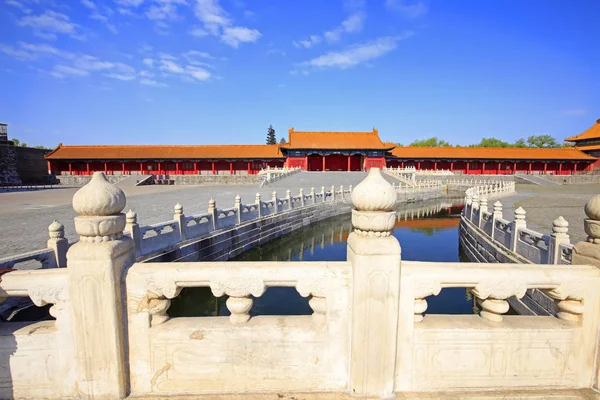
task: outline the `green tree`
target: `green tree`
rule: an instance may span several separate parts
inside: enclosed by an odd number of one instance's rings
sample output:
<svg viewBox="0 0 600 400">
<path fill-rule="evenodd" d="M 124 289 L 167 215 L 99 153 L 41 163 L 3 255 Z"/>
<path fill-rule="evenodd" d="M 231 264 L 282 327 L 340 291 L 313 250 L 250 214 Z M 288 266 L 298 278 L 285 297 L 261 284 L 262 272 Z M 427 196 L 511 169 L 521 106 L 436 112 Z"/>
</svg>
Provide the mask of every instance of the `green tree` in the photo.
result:
<svg viewBox="0 0 600 400">
<path fill-rule="evenodd" d="M 21 142 L 21 147 L 28 147 L 27 143 L 23 142 L 22 144 Z"/>
<path fill-rule="evenodd" d="M 527 141 L 528 147 L 545 148 L 556 148 L 561 147 L 559 143 L 557 143 L 556 139 L 549 135 L 533 135 L 528 137 Z"/>
<path fill-rule="evenodd" d="M 14 145 L 14 146 L 18 146 L 20 145 L 20 141 L 18 139 L 14 138 L 13 137 L 12 141 Z"/>
<path fill-rule="evenodd" d="M 285 138 L 283 137 L 281 138 L 279 143 L 282 144 L 286 144 L 287 142 Z"/>
<path fill-rule="evenodd" d="M 487 147 L 502 148 L 511 147 L 511 144 L 509 143 L 496 138 L 482 138 L 480 142 L 478 144 L 472 145 L 470 146 L 473 147 Z"/>
<path fill-rule="evenodd" d="M 528 147 L 528 146 L 524 139 L 522 138 L 520 139 L 518 139 L 511 147 L 519 148 L 523 148 Z"/>
<path fill-rule="evenodd" d="M 268 129 L 266 144 L 277 144 L 277 141 L 274 128 L 273 128 L 271 124 Z"/>
<path fill-rule="evenodd" d="M 425 147 L 452 147 L 452 146 L 449 142 L 439 139 L 436 137 L 432 137 L 432 138 L 420 140 L 416 140 L 411 143 L 410 146 Z"/>
</svg>

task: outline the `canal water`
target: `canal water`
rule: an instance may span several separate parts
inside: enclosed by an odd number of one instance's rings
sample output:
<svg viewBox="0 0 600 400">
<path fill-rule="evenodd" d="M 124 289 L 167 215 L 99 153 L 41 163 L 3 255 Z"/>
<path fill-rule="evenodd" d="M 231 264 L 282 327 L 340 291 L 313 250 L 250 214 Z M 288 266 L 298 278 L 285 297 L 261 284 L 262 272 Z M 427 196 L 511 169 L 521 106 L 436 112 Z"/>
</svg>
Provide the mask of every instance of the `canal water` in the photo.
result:
<svg viewBox="0 0 600 400">
<path fill-rule="evenodd" d="M 458 234 L 459 214 L 462 208 L 462 199 L 443 199 L 426 202 L 400 205 L 397 209 L 398 217 L 393 234 L 399 241 L 402 249 L 402 259 L 413 261 L 450 262 L 469 261 L 460 255 Z M 242 261 L 346 261 L 346 241 L 351 229 L 351 215 L 344 215 L 316 223 L 255 248 L 228 262 L 233 263 Z M 219 315 L 230 315 L 225 305 L 226 297 L 215 298 L 209 288 L 184 288 L 179 296 L 173 299 L 167 313 L 172 317 L 185 317 Z M 312 313 L 308 303 L 308 298 L 302 298 L 294 288 L 269 288 L 261 297 L 255 298 L 251 315 L 308 315 Z M 473 312 L 472 301 L 468 300 L 465 289 L 459 288 L 443 289 L 439 295 L 428 297 L 428 313 L 439 314 L 469 314 Z"/>
</svg>

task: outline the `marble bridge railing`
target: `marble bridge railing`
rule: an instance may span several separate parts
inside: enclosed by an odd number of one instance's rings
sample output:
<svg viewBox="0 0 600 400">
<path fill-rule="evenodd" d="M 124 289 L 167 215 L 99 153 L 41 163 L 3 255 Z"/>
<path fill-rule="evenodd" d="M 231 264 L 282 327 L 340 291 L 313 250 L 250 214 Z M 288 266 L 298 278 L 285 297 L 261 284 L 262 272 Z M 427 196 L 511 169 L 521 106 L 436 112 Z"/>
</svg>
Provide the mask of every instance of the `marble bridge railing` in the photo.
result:
<svg viewBox="0 0 600 400">
<path fill-rule="evenodd" d="M 590 265 L 490 264 L 401 261 L 401 246 L 391 232 L 396 222 L 395 204 L 398 193 L 381 176 L 378 169 L 372 169 L 367 178 L 352 191 L 352 230 L 347 241 L 347 261 L 332 262 L 227 262 L 135 263 L 135 241 L 123 234 L 126 224 L 124 193 L 99 175 L 74 195 L 73 204 L 76 213 L 75 226 L 82 239 L 68 249 L 67 268 L 8 272 L 1 276 L 0 297 L 29 296 L 37 306 L 50 304 L 54 320 L 31 323 L 0 323 L 0 358 L 6 367 L 0 386 L 0 398 L 79 398 L 83 399 L 164 398 L 179 396 L 228 394 L 249 396 L 253 392 L 283 396 L 299 393 L 340 393 L 354 397 L 391 398 L 396 393 L 489 390 L 540 390 L 553 395 L 560 389 L 598 388 L 598 329 L 600 325 L 600 270 Z M 225 296 L 229 316 L 169 317 L 170 301 L 191 286 L 208 288 L 216 298 Z M 307 299 L 313 315 L 263 315 L 253 308 L 255 299 L 274 287 L 288 287 Z M 449 288 L 464 288 L 474 295 L 479 306 L 478 315 L 443 315 L 427 313 L 427 299 Z M 524 296 L 528 289 L 542 290 L 557 303 L 558 316 L 507 316 L 509 298 Z M 598 252 L 600 229 L 591 228 L 590 254 Z M 590 214 L 600 217 L 600 195 Z M 588 222 L 588 226 L 600 227 L 600 218 Z"/>
<path fill-rule="evenodd" d="M 267 166 L 267 168 L 262 170 L 257 173 L 263 176 L 260 186 L 263 187 L 263 186 L 285 178 L 287 177 L 301 172 L 301 169 L 298 167 L 291 168 L 285 167 L 273 167 Z"/>
<path fill-rule="evenodd" d="M 499 201 L 494 202 L 492 210 L 488 207 L 489 194 L 472 190 L 467 190 L 462 218 L 476 227 L 486 238 L 505 251 L 523 262 L 529 262 L 537 264 L 572 264 L 573 245 L 570 241 L 568 233 L 568 222 L 561 216 L 554 220 L 551 234 L 544 234 L 528 228 L 526 222 L 526 212 L 521 206 L 514 210 L 514 218 L 509 221 L 503 217 L 503 204 Z"/>
</svg>

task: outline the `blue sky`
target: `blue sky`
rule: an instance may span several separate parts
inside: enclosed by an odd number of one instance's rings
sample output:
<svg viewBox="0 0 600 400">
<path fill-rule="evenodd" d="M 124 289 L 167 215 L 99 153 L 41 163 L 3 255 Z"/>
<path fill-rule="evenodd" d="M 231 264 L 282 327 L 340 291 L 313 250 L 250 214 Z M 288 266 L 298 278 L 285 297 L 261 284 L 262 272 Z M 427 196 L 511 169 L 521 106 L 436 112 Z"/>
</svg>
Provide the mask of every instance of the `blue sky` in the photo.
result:
<svg viewBox="0 0 600 400">
<path fill-rule="evenodd" d="M 183 0 L 0 0 L 0 121 L 9 123 L 9 135 L 33 145 L 80 144 L 158 144 L 263 143 L 268 125 L 273 124 L 279 138 L 293 125 L 297 130 L 379 130 L 382 140 L 408 143 L 415 139 L 436 136 L 455 144 L 474 143 L 487 136 L 510 141 L 536 134 L 549 134 L 560 139 L 584 131 L 600 117 L 600 33 L 596 19 L 600 12 L 599 0 Z"/>
</svg>

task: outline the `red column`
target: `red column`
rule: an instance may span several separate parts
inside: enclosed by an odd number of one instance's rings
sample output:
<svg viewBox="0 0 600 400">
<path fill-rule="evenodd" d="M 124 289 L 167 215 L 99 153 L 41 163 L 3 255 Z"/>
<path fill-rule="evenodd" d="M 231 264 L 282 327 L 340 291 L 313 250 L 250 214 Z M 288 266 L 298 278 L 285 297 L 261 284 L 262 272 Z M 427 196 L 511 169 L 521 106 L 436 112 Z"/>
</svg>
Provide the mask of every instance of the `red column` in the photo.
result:
<svg viewBox="0 0 600 400">
<path fill-rule="evenodd" d="M 230 175 L 233 175 L 233 162 L 230 161 Z"/>
<path fill-rule="evenodd" d="M 250 176 L 251 173 L 251 163 L 249 160 L 247 163 L 247 171 Z"/>
<path fill-rule="evenodd" d="M 561 175 L 562 175 L 562 162 L 559 162 L 558 165 L 559 165 L 558 174 Z"/>
<path fill-rule="evenodd" d="M 528 173 L 531 174 L 532 168 L 532 162 L 529 162 L 528 165 Z"/>
<path fill-rule="evenodd" d="M 88 160 L 86 163 L 86 167 L 87 175 L 90 175 L 90 164 Z"/>
<path fill-rule="evenodd" d="M 325 157 L 327 156 L 323 155 L 322 156 L 322 171 L 325 171 L 326 167 L 326 159 Z"/>
<path fill-rule="evenodd" d="M 48 175 L 51 175 L 52 174 L 52 170 L 51 163 L 50 161 L 47 161 Z"/>
<path fill-rule="evenodd" d="M 577 171 L 577 167 L 578 163 L 576 162 L 574 162 L 573 165 L 573 173 L 576 173 Z"/>
<path fill-rule="evenodd" d="M 466 173 L 469 174 L 470 166 L 470 161 L 466 161 Z"/>
<path fill-rule="evenodd" d="M 69 162 L 69 175 L 72 175 L 72 164 L 73 163 Z"/>
<path fill-rule="evenodd" d="M 194 174 L 197 175 L 198 173 L 198 162 L 196 161 L 194 161 Z"/>
<path fill-rule="evenodd" d="M 513 174 L 516 174 L 517 168 L 517 164 L 515 161 L 513 164 Z"/>
<path fill-rule="evenodd" d="M 106 175 L 108 172 L 107 166 L 107 162 L 104 162 L 104 171 Z"/>
<path fill-rule="evenodd" d="M 159 160 L 157 163 L 157 174 L 162 174 L 161 169 L 161 163 Z"/>
<path fill-rule="evenodd" d="M 125 172 L 125 163 L 126 162 L 122 161 L 122 173 L 124 176 Z"/>
<path fill-rule="evenodd" d="M 502 163 L 498 162 L 497 167 L 497 174 L 499 175 L 501 172 L 501 164 Z"/>
<path fill-rule="evenodd" d="M 417 170 L 420 170 L 421 168 L 421 163 L 419 160 L 417 163 Z"/>
<path fill-rule="evenodd" d="M 308 171 L 308 157 L 307 154 L 304 158 L 304 169 Z"/>
<path fill-rule="evenodd" d="M 351 155 L 348 155 L 347 166 L 347 170 L 350 171 L 351 169 Z"/>
<path fill-rule="evenodd" d="M 405 163 L 403 160 L 401 163 L 401 168 L 405 168 Z"/>
<path fill-rule="evenodd" d="M 451 161 L 450 166 L 450 171 L 453 172 L 454 170 L 454 161 Z"/>
<path fill-rule="evenodd" d="M 545 175 L 547 172 L 547 162 L 544 162 L 544 167 L 543 171 Z"/>
<path fill-rule="evenodd" d="M 140 161 L 140 174 L 143 174 L 143 161 Z"/>
</svg>

